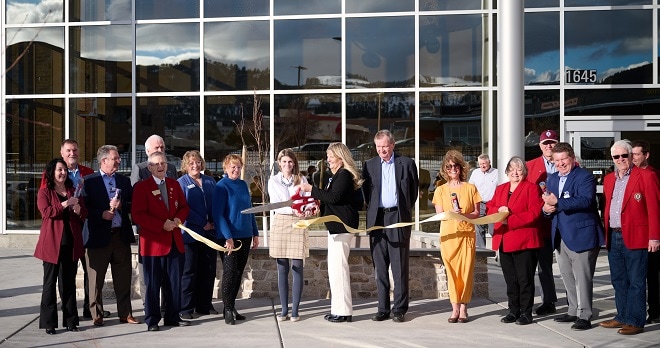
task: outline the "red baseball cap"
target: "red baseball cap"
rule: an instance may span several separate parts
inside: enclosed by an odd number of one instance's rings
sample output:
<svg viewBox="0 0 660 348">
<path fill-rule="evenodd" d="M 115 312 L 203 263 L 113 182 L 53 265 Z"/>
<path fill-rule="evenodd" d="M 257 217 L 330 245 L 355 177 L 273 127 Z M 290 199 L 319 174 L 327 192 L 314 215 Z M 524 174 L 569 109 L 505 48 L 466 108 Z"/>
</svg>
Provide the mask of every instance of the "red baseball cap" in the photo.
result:
<svg viewBox="0 0 660 348">
<path fill-rule="evenodd" d="M 552 130 L 545 130 L 547 131 L 543 131 L 540 136 L 540 143 L 543 143 L 547 141 L 559 142 L 559 138 L 556 132 Z"/>
</svg>

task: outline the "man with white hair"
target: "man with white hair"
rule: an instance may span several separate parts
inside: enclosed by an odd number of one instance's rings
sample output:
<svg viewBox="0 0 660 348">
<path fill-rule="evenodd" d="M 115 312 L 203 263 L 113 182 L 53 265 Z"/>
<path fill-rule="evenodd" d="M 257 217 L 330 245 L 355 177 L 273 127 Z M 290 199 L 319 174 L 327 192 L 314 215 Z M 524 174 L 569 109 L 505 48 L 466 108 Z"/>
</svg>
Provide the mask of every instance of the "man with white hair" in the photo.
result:
<svg viewBox="0 0 660 348">
<path fill-rule="evenodd" d="M 656 175 L 652 171 L 640 169 L 633 164 L 632 158 L 633 148 L 628 140 L 621 140 L 614 143 L 610 151 L 616 170 L 605 177 L 603 191 L 605 198 L 604 220 L 606 232 L 606 243 L 611 279 L 615 292 L 616 316 L 612 319 L 599 323 L 602 328 L 619 328 L 618 333 L 622 335 L 635 335 L 644 331 L 646 306 L 646 282 L 649 253 L 657 252 L 660 247 L 660 221 L 657 217 L 660 213 L 660 184 Z"/>
<path fill-rule="evenodd" d="M 469 178 L 469 183 L 474 184 L 482 199 L 480 206 L 480 217 L 486 215 L 486 203 L 491 200 L 498 184 L 498 174 L 497 169 L 492 167 L 490 157 L 486 154 L 482 154 L 478 156 L 478 169 L 473 170 Z M 486 248 L 486 233 L 492 228 L 492 224 L 487 224 L 483 225 L 475 225 L 477 233 L 476 240 L 476 247 Z"/>
</svg>

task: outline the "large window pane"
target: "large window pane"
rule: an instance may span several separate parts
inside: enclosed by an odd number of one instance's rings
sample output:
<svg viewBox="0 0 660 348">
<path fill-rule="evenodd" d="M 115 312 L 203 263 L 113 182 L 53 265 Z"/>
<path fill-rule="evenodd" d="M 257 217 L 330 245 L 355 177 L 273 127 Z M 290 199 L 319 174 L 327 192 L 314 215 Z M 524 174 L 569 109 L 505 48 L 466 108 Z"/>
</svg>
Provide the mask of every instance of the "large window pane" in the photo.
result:
<svg viewBox="0 0 660 348">
<path fill-rule="evenodd" d="M 650 5 L 652 2 L 652 0 L 565 0 L 565 6 L 611 6 L 634 5 Z"/>
<path fill-rule="evenodd" d="M 138 76 L 136 82 L 138 92 L 200 91 L 200 80 L 199 23 L 180 23 L 176 24 L 150 24 L 138 25 L 136 31 L 136 60 Z"/>
<path fill-rule="evenodd" d="M 411 15 L 406 17 L 354 18 L 346 18 L 346 85 L 350 88 L 379 87 L 414 87 L 414 39 L 414 19 Z"/>
<path fill-rule="evenodd" d="M 276 95 L 275 100 L 275 152 L 290 146 L 296 152 L 299 162 L 300 168 L 306 168 L 310 165 L 316 165 L 319 160 L 326 160 L 326 148 L 330 142 L 341 141 L 342 124 L 341 119 L 341 96 L 337 94 L 311 94 L 307 95 Z"/>
<path fill-rule="evenodd" d="M 387 129 L 392 132 L 397 142 L 395 151 L 400 154 L 414 158 L 415 140 L 414 104 L 415 105 L 414 93 L 400 93 L 362 93 L 346 94 L 346 128 L 347 138 L 346 142 L 359 166 L 364 161 L 376 155 L 372 138 L 379 129 Z"/>
<path fill-rule="evenodd" d="M 475 10 L 482 9 L 482 0 L 428 0 L 420 2 L 420 11 L 431 11 L 454 10 Z M 540 1 L 538 0 L 532 0 L 535 1 Z"/>
<path fill-rule="evenodd" d="M 336 14 L 341 12 L 341 0 L 273 0 L 274 14 L 277 15 L 293 15 L 316 14 Z"/>
<path fill-rule="evenodd" d="M 566 116 L 581 116 L 618 115 L 622 116 L 641 115 L 656 115 L 660 114 L 660 97 L 655 93 L 650 90 L 640 89 L 587 89 L 585 90 L 566 90 L 565 95 L 565 112 Z"/>
<path fill-rule="evenodd" d="M 311 19 L 309 20 L 283 20 L 275 22 L 274 37 L 275 37 L 274 60 L 275 88 L 280 89 L 301 89 L 336 88 L 341 86 L 341 19 Z"/>
<path fill-rule="evenodd" d="M 7 228 L 16 229 L 38 229 L 42 222 L 36 203 L 37 192 L 40 186 L 41 176 L 46 164 L 52 159 L 60 156 L 59 151 L 61 142 L 64 138 L 64 99 L 23 99 L 21 100 L 8 100 L 6 106 L 6 117 L 2 117 L 5 124 L 5 142 L 7 154 L 7 183 L 11 186 L 7 190 Z"/>
<path fill-rule="evenodd" d="M 199 17 L 200 13 L 200 0 L 135 0 L 136 15 L 136 19 L 165 19 L 188 18 L 192 18 Z M 222 6 L 219 1 L 215 1 L 217 5 Z"/>
<path fill-rule="evenodd" d="M 654 59 L 652 53 L 652 12 L 648 10 L 615 10 L 605 11 L 565 12 L 565 65 L 567 70 L 572 69 L 595 70 L 597 76 L 595 84 L 639 84 L 652 82 L 652 63 Z"/>
<path fill-rule="evenodd" d="M 63 22 L 64 17 L 63 8 L 64 0 L 6 0 L 6 23 L 9 24 L 36 23 L 44 23 Z"/>
<path fill-rule="evenodd" d="M 257 16 L 264 16 L 269 14 L 269 0 L 224 0 L 220 6 L 218 0 L 204 0 L 204 17 L 208 18 L 217 17 L 234 17 Z"/>
<path fill-rule="evenodd" d="M 84 21 L 127 21 L 131 20 L 131 0 L 72 0 L 70 3 L 70 13 L 69 17 L 71 22 Z"/>
<path fill-rule="evenodd" d="M 399 0 L 393 1 L 371 0 L 346 0 L 346 13 L 359 13 L 382 12 L 414 11 L 415 7 L 415 3 L 414 0 Z"/>
<path fill-rule="evenodd" d="M 8 70 L 6 74 L 7 94 L 41 94 L 62 93 L 64 88 L 64 35 L 62 28 L 22 28 L 18 29 L 7 29 L 7 50 L 6 57 Z"/>
<path fill-rule="evenodd" d="M 131 25 L 115 25 L 113 26 L 99 26 L 71 27 L 70 46 L 71 73 L 70 83 L 71 93 L 104 93 L 131 92 L 131 70 L 132 64 L 131 43 L 125 38 L 131 36 Z"/>
<path fill-rule="evenodd" d="M 119 172 L 130 176 L 131 166 L 131 133 L 132 123 L 131 98 L 101 98 L 91 97 L 89 98 L 71 98 L 70 103 L 70 137 L 79 142 L 79 163 L 97 169 L 99 168 L 98 160 L 95 155 L 99 147 L 107 144 L 117 146 L 121 159 Z"/>
<path fill-rule="evenodd" d="M 188 96 L 176 96 L 174 97 L 137 97 L 136 120 L 136 163 L 147 160 L 143 145 L 146 139 L 153 134 L 158 134 L 164 138 L 168 160 L 180 170 L 180 159 L 187 150 L 200 150 L 200 97 Z"/>
<path fill-rule="evenodd" d="M 449 16 L 425 16 L 420 18 L 420 86 L 429 86 L 450 85 L 461 86 L 482 84 L 482 72 L 486 43 L 483 37 L 482 15 L 453 15 Z"/>
<path fill-rule="evenodd" d="M 559 12 L 539 12 L 537 13 L 525 13 L 524 18 L 525 31 L 524 40 L 524 54 L 525 74 L 524 76 L 526 85 L 541 84 L 559 84 L 560 78 L 559 74 L 560 68 L 560 55 L 559 51 L 560 47 Z"/>
<path fill-rule="evenodd" d="M 259 172 L 259 162 L 263 165 L 262 169 L 270 168 L 270 162 L 267 144 L 269 144 L 269 117 L 268 112 L 270 103 L 268 96 L 251 94 L 235 96 L 210 96 L 206 98 L 206 103 L 204 157 L 207 163 L 207 169 L 215 176 L 220 176 L 222 172 L 222 162 L 228 153 L 242 154 L 242 147 L 245 141 L 247 151 L 246 156 L 246 178 L 252 177 Z M 254 124 L 259 124 L 258 119 L 261 119 L 261 129 L 257 132 Z M 260 133 L 261 143 L 259 147 L 255 135 Z M 255 105 L 258 105 L 259 114 L 255 115 Z M 245 125 L 241 131 L 239 126 L 243 120 Z"/>
<path fill-rule="evenodd" d="M 204 51 L 206 78 L 206 89 L 213 91 L 226 91 L 262 89 L 268 89 L 270 85 L 269 52 L 269 23 L 265 21 L 250 21 L 248 22 L 227 22 L 209 23 L 205 24 L 204 45 Z"/>
<path fill-rule="evenodd" d="M 559 6 L 559 0 L 525 0 L 524 3 L 525 8 L 536 8 L 551 7 L 555 7 Z"/>
<path fill-rule="evenodd" d="M 525 147 L 525 160 L 529 160 L 541 156 L 542 152 L 539 146 L 540 135 L 544 130 L 551 129 L 558 131 L 560 129 L 559 112 L 560 101 L 559 90 L 525 90 L 525 104 L 524 119 L 525 125 L 524 129 L 525 135 L 524 141 Z"/>
</svg>

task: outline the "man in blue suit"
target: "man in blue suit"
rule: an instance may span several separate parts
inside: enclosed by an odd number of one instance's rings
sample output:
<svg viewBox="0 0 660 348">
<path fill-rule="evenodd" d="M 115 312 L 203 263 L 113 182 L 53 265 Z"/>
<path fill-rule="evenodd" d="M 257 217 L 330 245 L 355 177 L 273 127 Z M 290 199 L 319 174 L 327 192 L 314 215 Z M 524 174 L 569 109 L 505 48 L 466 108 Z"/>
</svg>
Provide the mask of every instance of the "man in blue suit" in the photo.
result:
<svg viewBox="0 0 660 348">
<path fill-rule="evenodd" d="M 574 322 L 570 329 L 577 330 L 586 330 L 591 328 L 592 305 L 593 295 L 593 277 L 597 258 L 601 245 L 605 245 L 603 229 L 597 210 L 596 195 L 596 183 L 592 174 L 576 165 L 574 151 L 569 143 L 559 143 L 552 149 L 553 159 L 557 172 L 547 177 L 547 193 L 543 195 L 544 205 L 542 209 L 544 214 L 552 219 L 551 231 L 553 244 L 561 274 L 567 292 L 568 306 L 568 313 L 554 319 L 558 322 Z"/>
</svg>

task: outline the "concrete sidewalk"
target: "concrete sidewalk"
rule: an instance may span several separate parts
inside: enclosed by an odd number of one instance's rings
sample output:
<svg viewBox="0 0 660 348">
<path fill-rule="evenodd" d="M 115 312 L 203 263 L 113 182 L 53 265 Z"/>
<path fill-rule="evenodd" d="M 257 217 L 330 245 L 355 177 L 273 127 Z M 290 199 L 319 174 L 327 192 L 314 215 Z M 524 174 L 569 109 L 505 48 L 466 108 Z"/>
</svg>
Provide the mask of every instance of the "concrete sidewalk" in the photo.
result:
<svg viewBox="0 0 660 348">
<path fill-rule="evenodd" d="M 307 299 L 301 305 L 301 322 L 277 322 L 275 316 L 279 310 L 278 299 L 256 298 L 237 301 L 237 309 L 249 319 L 234 326 L 227 326 L 221 316 L 208 315 L 195 318 L 192 326 L 177 328 L 161 327 L 161 332 L 146 332 L 146 325 L 119 324 L 114 303 L 109 299 L 106 308 L 114 314 L 103 327 L 94 327 L 90 320 L 82 320 L 79 333 L 68 332 L 60 327 L 55 336 L 48 336 L 38 325 L 42 271 L 41 262 L 32 256 L 32 250 L 7 248 L 0 248 L 0 346 L 5 347 L 136 347 L 169 346 L 206 347 L 222 345 L 234 347 L 394 347 L 506 347 L 515 346 L 558 347 L 657 347 L 660 343 L 660 324 L 649 325 L 642 334 L 629 337 L 618 335 L 615 330 L 597 327 L 598 322 L 611 318 L 615 311 L 606 255 L 603 251 L 598 261 L 594 287 L 594 329 L 580 332 L 571 330 L 569 324 L 556 323 L 552 320 L 556 315 L 535 318 L 535 324 L 524 326 L 500 323 L 500 318 L 507 313 L 505 287 L 500 269 L 493 260 L 489 260 L 490 298 L 474 298 L 469 307 L 470 322 L 466 324 L 451 324 L 447 322 L 451 307 L 448 300 L 413 300 L 404 324 L 390 321 L 374 322 L 370 320 L 376 309 L 376 300 L 355 300 L 353 323 L 334 324 L 323 320 L 323 315 L 329 312 L 329 300 Z M 138 300 L 132 302 L 135 316 L 142 320 L 142 302 Z M 561 289 L 557 316 L 566 310 L 565 298 Z M 556 283 L 560 290 L 562 283 L 556 272 Z M 222 301 L 215 301 L 216 309 L 222 309 Z"/>
</svg>

